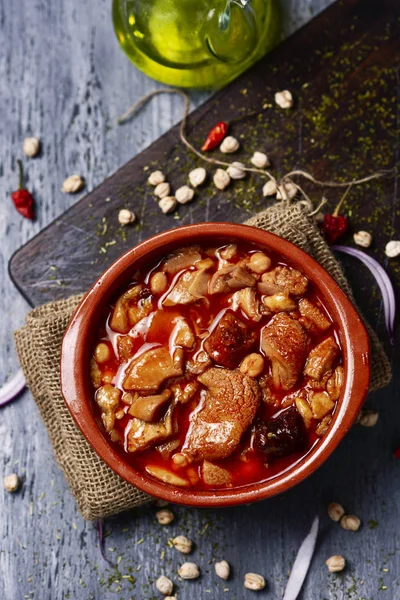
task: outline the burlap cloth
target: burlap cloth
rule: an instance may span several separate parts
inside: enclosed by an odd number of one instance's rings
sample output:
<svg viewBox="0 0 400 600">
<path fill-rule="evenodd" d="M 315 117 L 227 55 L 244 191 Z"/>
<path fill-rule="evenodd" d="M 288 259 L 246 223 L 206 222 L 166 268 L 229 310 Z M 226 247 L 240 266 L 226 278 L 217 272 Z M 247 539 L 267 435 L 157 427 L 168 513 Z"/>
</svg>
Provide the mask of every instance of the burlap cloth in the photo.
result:
<svg viewBox="0 0 400 600">
<path fill-rule="evenodd" d="M 29 312 L 26 318 L 26 325 L 15 333 L 16 344 L 21 364 L 31 391 L 47 428 L 56 456 L 76 499 L 79 508 L 83 516 L 88 519 L 103 518 L 134 507 L 151 500 L 148 496 L 127 483 L 112 471 L 94 452 L 74 423 L 60 393 L 59 362 L 61 341 L 72 314 L 83 295 L 79 295 L 39 307 Z M 313 219 L 307 216 L 311 209 L 306 203 L 300 202 L 289 206 L 282 203 L 273 206 L 255 216 L 246 223 L 275 233 L 291 241 L 314 257 L 331 275 L 352 300 L 351 290 L 339 264 L 320 235 Z M 372 375 L 370 389 L 374 390 L 383 387 L 390 381 L 391 373 L 389 362 L 373 330 L 367 325 L 371 340 L 372 356 Z"/>
</svg>

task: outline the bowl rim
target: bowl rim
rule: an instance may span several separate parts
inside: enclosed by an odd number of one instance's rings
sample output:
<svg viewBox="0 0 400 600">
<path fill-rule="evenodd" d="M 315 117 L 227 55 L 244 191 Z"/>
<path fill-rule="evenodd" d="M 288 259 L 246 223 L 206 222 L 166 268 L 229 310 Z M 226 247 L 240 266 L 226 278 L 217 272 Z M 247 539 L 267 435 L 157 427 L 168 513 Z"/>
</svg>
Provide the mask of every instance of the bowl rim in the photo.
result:
<svg viewBox="0 0 400 600">
<path fill-rule="evenodd" d="M 61 389 L 64 400 L 76 424 L 92 448 L 109 467 L 130 484 L 153 496 L 175 503 L 201 507 L 229 506 L 261 500 L 288 490 L 308 477 L 325 462 L 346 434 L 357 417 L 368 390 L 370 375 L 370 361 L 369 338 L 361 319 L 351 302 L 327 271 L 313 258 L 293 243 L 268 231 L 246 225 L 222 222 L 211 222 L 188 225 L 156 234 L 128 250 L 109 266 L 97 280 L 82 300 L 72 316 L 63 338 L 60 359 Z M 115 290 L 123 288 L 123 281 L 127 282 L 135 264 L 151 256 L 150 262 L 162 254 L 182 246 L 204 242 L 214 238 L 225 238 L 226 242 L 245 241 L 265 249 L 270 249 L 286 258 L 292 266 L 297 267 L 310 279 L 323 299 L 338 329 L 346 366 L 345 373 L 345 385 L 328 431 L 301 459 L 273 478 L 240 487 L 207 491 L 195 491 L 185 488 L 175 488 L 137 470 L 132 464 L 125 461 L 98 426 L 91 405 L 93 399 L 87 397 L 89 365 L 85 341 L 90 337 L 91 325 L 100 309 L 106 305 L 105 296 L 115 296 Z"/>
</svg>

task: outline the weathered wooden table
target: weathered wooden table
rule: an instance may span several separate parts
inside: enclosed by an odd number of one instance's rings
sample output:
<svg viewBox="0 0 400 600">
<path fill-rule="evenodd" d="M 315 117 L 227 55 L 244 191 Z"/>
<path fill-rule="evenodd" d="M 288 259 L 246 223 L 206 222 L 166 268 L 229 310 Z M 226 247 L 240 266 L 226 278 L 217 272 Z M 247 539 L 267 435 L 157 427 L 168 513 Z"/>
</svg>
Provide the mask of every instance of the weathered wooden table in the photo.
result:
<svg viewBox="0 0 400 600">
<path fill-rule="evenodd" d="M 76 510 L 74 501 L 55 460 L 46 432 L 29 392 L 0 413 L 2 475 L 16 470 L 24 479 L 21 491 L 14 495 L 0 492 L 0 600 L 90 598 L 149 599 L 155 596 L 153 581 L 159 574 L 174 575 L 181 559 L 167 544 L 169 538 L 183 532 L 197 544 L 192 559 L 202 567 L 202 577 L 197 582 L 178 583 L 177 598 L 251 598 L 252 592 L 245 591 L 241 582 L 247 571 L 263 573 L 269 584 L 259 597 L 279 599 L 296 552 L 316 513 L 322 515 L 322 530 L 317 552 L 302 597 L 308 600 L 400 600 L 400 528 L 399 463 L 390 458 L 393 448 L 400 442 L 398 389 L 399 377 L 388 389 L 370 397 L 369 406 L 380 408 L 380 423 L 372 430 L 355 428 L 330 460 L 316 475 L 288 494 L 260 504 L 217 511 L 172 508 L 177 516 L 173 525 L 163 528 L 156 523 L 153 509 L 124 514 L 106 522 L 105 552 L 115 566 L 108 565 L 99 554 L 95 524 L 84 522 Z M 181 101 L 168 97 L 157 98 L 136 120 L 134 132 L 107 128 L 109 120 L 125 111 L 126 107 L 156 85 L 132 67 L 115 42 L 111 25 L 109 0 L 60 0 L 56 3 L 22 0 L 17 3 L 0 2 L 0 72 L 1 142 L 0 161 L 2 209 L 0 215 L 1 272 L 0 385 L 18 368 L 11 333 L 22 324 L 27 306 L 7 277 L 7 260 L 16 249 L 77 200 L 58 192 L 66 173 L 84 173 L 89 191 L 181 118 Z M 13 162 L 21 153 L 22 138 L 30 134 L 40 135 L 45 160 L 29 162 L 26 181 L 38 200 L 38 221 L 32 224 L 17 217 L 7 197 L 16 184 Z M 324 0 L 283 1 L 288 13 L 284 33 L 289 33 L 331 2 Z M 363 519 L 363 528 L 356 534 L 346 532 L 324 517 L 328 501 L 337 500 Z M 216 581 L 210 560 L 226 558 L 233 566 L 233 578 L 228 582 Z M 349 563 L 343 574 L 329 575 L 323 561 L 332 554 L 343 554 Z M 192 93 L 193 106 L 199 104 L 208 96 L 204 93 Z M 393 219 L 398 208 L 395 188 L 392 206 Z"/>
</svg>

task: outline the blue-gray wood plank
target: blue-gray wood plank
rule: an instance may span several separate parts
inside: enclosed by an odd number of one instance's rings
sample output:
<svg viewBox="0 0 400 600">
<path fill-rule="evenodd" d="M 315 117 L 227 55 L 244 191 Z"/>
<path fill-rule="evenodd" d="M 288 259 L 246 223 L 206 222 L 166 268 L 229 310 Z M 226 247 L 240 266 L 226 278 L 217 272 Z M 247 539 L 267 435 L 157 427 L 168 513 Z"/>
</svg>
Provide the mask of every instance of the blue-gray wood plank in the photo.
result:
<svg viewBox="0 0 400 600">
<path fill-rule="evenodd" d="M 355 600 L 400 599 L 400 534 L 399 463 L 390 458 L 397 439 L 400 413 L 397 384 L 370 398 L 369 404 L 380 408 L 380 421 L 372 431 L 356 427 L 324 467 L 308 481 L 288 494 L 260 504 L 219 511 L 210 511 L 173 507 L 177 521 L 164 529 L 156 523 L 153 509 L 122 515 L 106 522 L 106 554 L 117 567 L 106 564 L 99 554 L 95 525 L 85 522 L 76 511 L 74 501 L 53 456 L 47 435 L 29 392 L 1 412 L 0 422 L 2 475 L 16 470 L 24 479 L 21 491 L 14 496 L 0 491 L 0 600 L 41 599 L 151 598 L 156 595 L 153 581 L 162 572 L 174 579 L 181 557 L 167 545 L 168 538 L 183 532 L 197 544 L 192 559 L 201 566 L 202 576 L 197 582 L 177 583 L 178 600 L 217 598 L 250 598 L 253 593 L 243 590 L 243 575 L 249 571 L 263 573 L 269 584 L 259 595 L 263 598 L 279 598 L 298 547 L 316 513 L 320 514 L 322 532 L 312 568 L 302 595 L 303 600 Z M 11 332 L 22 323 L 27 306 L 7 277 L 7 263 L 11 253 L 77 200 L 58 192 L 65 176 L 73 172 L 84 174 L 89 191 L 181 118 L 181 103 L 175 98 L 159 97 L 135 121 L 134 129 L 108 130 L 107 122 L 156 85 L 132 67 L 116 43 L 110 22 L 110 0 L 44 0 L 11 2 L 0 0 L 0 194 L 2 198 L 0 216 L 0 307 L 0 386 L 17 367 Z M 27 163 L 27 183 L 38 199 L 38 221 L 32 224 L 17 218 L 7 196 L 16 185 L 13 161 L 20 155 L 23 137 L 37 134 L 43 142 L 43 159 Z M 329 0 L 283 0 L 288 15 L 284 32 L 291 32 L 329 4 Z M 337 500 L 364 520 L 359 533 L 346 532 L 326 517 L 327 502 Z M 211 560 L 225 558 L 233 565 L 233 578 L 226 583 L 215 579 Z M 343 574 L 329 575 L 324 563 L 327 557 L 338 553 L 346 557 L 349 566 Z M 193 93 L 193 106 L 198 104 L 208 96 L 204 93 Z"/>
</svg>

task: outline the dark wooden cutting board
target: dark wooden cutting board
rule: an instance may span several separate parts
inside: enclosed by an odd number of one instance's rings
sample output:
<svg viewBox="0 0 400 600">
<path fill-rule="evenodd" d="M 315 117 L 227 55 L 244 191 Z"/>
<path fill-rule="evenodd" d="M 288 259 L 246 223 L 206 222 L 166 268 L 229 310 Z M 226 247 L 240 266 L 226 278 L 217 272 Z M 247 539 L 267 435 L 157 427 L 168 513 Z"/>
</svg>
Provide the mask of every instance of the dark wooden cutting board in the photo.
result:
<svg viewBox="0 0 400 600">
<path fill-rule="evenodd" d="M 274 172 L 279 176 L 295 168 L 305 169 L 321 179 L 350 180 L 378 170 L 396 167 L 399 159 L 398 137 L 400 33 L 400 7 L 397 0 L 348 0 L 337 2 L 290 38 L 245 74 L 214 96 L 191 115 L 187 135 L 198 148 L 212 126 L 221 119 L 230 122 L 230 132 L 240 139 L 242 148 L 234 158 L 248 163 L 254 150 L 265 150 L 271 158 Z M 86 290 L 113 260 L 139 241 L 159 231 L 198 221 L 242 221 L 272 202 L 262 197 L 261 190 L 265 180 L 257 175 L 236 182 L 223 192 L 217 191 L 212 182 L 213 168 L 208 164 L 209 183 L 197 192 L 193 203 L 179 207 L 174 215 L 161 214 L 146 178 L 152 170 L 160 168 L 165 172 L 173 190 L 186 183 L 189 171 L 203 163 L 180 143 L 177 125 L 124 166 L 16 252 L 10 262 L 10 273 L 16 285 L 33 306 Z M 353 228 L 370 230 L 375 240 L 373 251 L 382 262 L 384 245 L 400 227 L 394 177 L 368 183 L 352 191 L 348 203 Z M 351 261 L 351 277 L 370 317 L 379 313 L 379 303 L 370 301 L 370 278 Z M 295 99 L 294 109 L 287 111 L 276 108 L 273 94 L 280 89 L 291 89 Z M 136 226 L 120 228 L 117 218 L 118 212 L 123 206 L 134 210 L 140 220 Z M 325 190 L 332 207 L 343 193 L 338 190 Z M 301 181 L 317 204 L 322 192 Z M 392 277 L 396 277 L 395 269 L 393 260 L 389 268 Z M 351 240 L 351 231 L 345 241 Z M 221 157 L 218 150 L 213 156 Z"/>
</svg>

